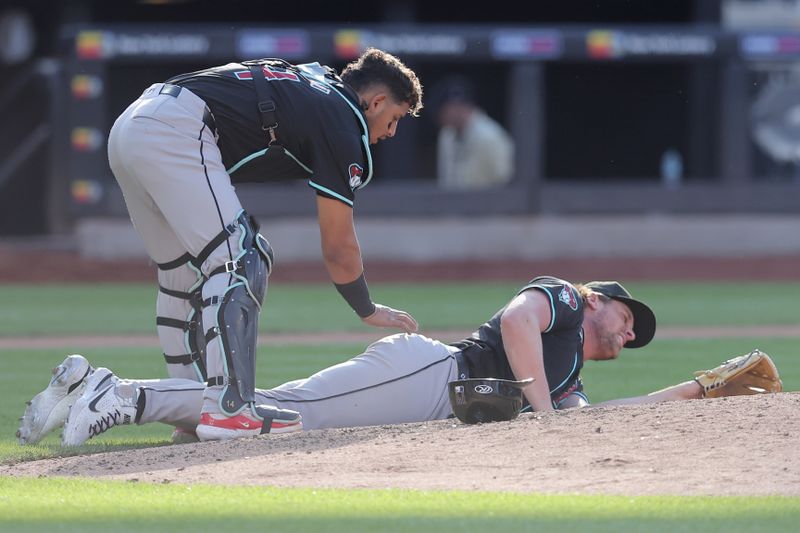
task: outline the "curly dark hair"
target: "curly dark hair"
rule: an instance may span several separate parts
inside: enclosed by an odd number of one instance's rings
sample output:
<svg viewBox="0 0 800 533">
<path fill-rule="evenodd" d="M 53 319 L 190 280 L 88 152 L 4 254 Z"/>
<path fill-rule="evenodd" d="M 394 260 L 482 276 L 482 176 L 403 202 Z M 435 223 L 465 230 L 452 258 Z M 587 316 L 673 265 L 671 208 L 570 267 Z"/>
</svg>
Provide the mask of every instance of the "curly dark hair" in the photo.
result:
<svg viewBox="0 0 800 533">
<path fill-rule="evenodd" d="M 416 117 L 422 108 L 422 86 L 414 72 L 400 61 L 397 57 L 376 48 L 368 48 L 358 59 L 348 64 L 341 74 L 341 79 L 358 92 L 374 84 L 384 84 L 397 102 L 404 102 L 410 105 L 409 114 Z"/>
</svg>

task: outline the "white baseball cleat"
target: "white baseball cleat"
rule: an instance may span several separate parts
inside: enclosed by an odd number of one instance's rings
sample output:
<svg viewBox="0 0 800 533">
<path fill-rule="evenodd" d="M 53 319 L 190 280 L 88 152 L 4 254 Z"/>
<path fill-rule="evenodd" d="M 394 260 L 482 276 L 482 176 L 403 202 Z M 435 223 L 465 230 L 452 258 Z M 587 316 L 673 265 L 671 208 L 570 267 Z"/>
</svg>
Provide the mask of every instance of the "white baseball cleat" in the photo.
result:
<svg viewBox="0 0 800 533">
<path fill-rule="evenodd" d="M 200 422 L 196 429 L 197 435 L 201 441 L 222 440 L 250 437 L 268 433 L 274 434 L 301 431 L 303 427 L 301 415 L 297 412 L 265 405 L 256 405 L 250 410 L 246 409 L 235 416 L 228 416 L 223 414 L 201 413 Z"/>
<path fill-rule="evenodd" d="M 122 382 L 108 368 L 98 368 L 87 381 L 86 388 L 82 396 L 78 399 L 70 410 L 64 429 L 62 440 L 62 446 L 77 446 L 115 426 L 130 424 L 136 416 L 136 407 L 138 392 L 136 388 L 128 383 Z"/>
<path fill-rule="evenodd" d="M 20 445 L 33 444 L 37 443 L 53 430 L 63 425 L 67 418 L 70 408 L 82 394 L 86 386 L 87 378 L 92 371 L 90 364 L 82 355 L 73 354 L 66 357 L 64 361 L 53 369 L 53 375 L 48 386 L 29 401 L 24 414 L 20 419 L 20 426 L 16 433 Z"/>
</svg>

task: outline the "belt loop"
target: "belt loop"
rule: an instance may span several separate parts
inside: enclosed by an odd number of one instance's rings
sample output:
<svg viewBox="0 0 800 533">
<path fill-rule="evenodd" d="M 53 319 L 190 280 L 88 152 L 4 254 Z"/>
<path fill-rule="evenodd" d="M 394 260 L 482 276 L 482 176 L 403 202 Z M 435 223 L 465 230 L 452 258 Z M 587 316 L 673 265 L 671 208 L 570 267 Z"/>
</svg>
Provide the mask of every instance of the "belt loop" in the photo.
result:
<svg viewBox="0 0 800 533">
<path fill-rule="evenodd" d="M 181 86 L 168 83 L 164 83 L 162 87 L 159 92 L 159 94 L 166 94 L 173 97 L 177 98 L 179 94 L 183 91 Z"/>
<path fill-rule="evenodd" d="M 214 116 L 209 107 L 205 105 L 203 110 L 202 121 L 209 129 L 216 141 L 219 137 Z M 184 88 L 182 86 L 169 83 L 164 83 L 160 89 L 158 94 L 165 94 L 177 99 Z"/>
</svg>

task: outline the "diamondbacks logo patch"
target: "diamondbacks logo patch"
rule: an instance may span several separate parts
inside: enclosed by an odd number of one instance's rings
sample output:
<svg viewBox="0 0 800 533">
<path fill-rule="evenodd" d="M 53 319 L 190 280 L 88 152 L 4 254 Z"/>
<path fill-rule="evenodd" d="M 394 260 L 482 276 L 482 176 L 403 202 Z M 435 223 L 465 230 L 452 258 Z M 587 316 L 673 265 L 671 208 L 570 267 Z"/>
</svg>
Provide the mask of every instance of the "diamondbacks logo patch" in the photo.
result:
<svg viewBox="0 0 800 533">
<path fill-rule="evenodd" d="M 573 290 L 565 285 L 562 289 L 559 294 L 559 300 L 569 306 L 573 311 L 577 309 L 578 304 Z"/>
<path fill-rule="evenodd" d="M 359 165 L 355 163 L 350 164 L 348 170 L 350 179 L 349 180 L 349 184 L 352 190 L 356 188 L 362 184 L 363 168 Z"/>
</svg>

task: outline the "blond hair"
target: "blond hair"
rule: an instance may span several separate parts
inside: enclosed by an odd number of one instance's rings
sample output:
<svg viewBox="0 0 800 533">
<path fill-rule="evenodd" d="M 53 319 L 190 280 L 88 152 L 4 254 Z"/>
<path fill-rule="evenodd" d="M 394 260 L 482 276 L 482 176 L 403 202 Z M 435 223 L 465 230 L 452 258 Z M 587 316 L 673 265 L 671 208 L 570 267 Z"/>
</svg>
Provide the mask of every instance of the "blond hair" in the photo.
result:
<svg viewBox="0 0 800 533">
<path fill-rule="evenodd" d="M 582 299 L 585 301 L 587 299 L 588 295 L 593 293 L 597 295 L 598 299 L 604 302 L 611 300 L 609 297 L 601 293 L 594 291 L 590 288 L 586 287 L 584 284 L 576 283 L 574 285 Z"/>
</svg>

